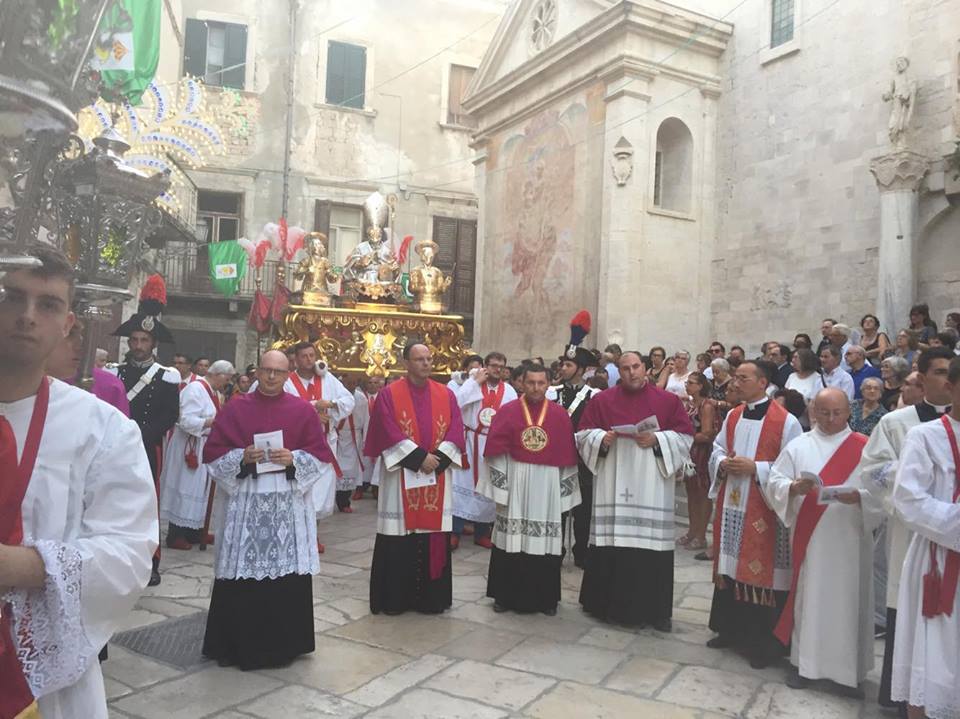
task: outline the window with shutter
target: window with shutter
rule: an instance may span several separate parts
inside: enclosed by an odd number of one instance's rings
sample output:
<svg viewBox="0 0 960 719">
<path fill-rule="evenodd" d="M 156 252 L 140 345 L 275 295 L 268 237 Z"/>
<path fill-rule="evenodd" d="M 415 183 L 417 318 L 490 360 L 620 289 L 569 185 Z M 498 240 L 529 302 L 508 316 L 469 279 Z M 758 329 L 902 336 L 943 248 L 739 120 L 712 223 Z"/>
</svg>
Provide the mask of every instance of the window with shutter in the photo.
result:
<svg viewBox="0 0 960 719">
<path fill-rule="evenodd" d="M 770 48 L 776 47 L 794 38 L 794 0 L 771 0 L 771 35 Z"/>
<path fill-rule="evenodd" d="M 183 71 L 184 75 L 202 78 L 206 73 L 207 26 L 205 22 L 195 19 L 187 19 L 185 31 Z"/>
<path fill-rule="evenodd" d="M 448 92 L 448 102 L 447 123 L 475 128 L 476 124 L 472 117 L 465 112 L 462 107 L 462 102 L 476 69 L 459 65 L 451 65 Z"/>
<path fill-rule="evenodd" d="M 433 221 L 433 238 L 439 247 L 434 264 L 454 280 L 445 298 L 450 312 L 472 317 L 474 301 L 476 265 L 476 221 L 460 220 L 453 218 L 434 216 Z"/>
<path fill-rule="evenodd" d="M 244 90 L 245 80 L 247 41 L 247 27 L 244 25 L 225 23 L 225 32 L 224 61 L 221 86 Z"/>
<path fill-rule="evenodd" d="M 229 87 L 242 90 L 245 84 L 247 37 L 247 27 L 241 24 L 207 21 L 187 18 L 184 46 L 183 74 L 202 78 L 207 85 Z"/>
<path fill-rule="evenodd" d="M 329 104 L 363 109 L 365 100 L 366 47 L 334 41 L 330 41 L 328 45 L 326 79 L 326 102 Z"/>
</svg>

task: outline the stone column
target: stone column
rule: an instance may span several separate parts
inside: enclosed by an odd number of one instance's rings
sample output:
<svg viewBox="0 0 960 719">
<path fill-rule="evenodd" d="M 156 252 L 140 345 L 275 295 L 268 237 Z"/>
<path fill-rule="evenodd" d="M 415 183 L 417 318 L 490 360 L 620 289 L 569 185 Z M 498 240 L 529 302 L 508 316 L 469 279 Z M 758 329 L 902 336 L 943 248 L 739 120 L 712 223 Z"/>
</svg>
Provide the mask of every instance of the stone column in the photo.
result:
<svg viewBox="0 0 960 719">
<path fill-rule="evenodd" d="M 877 312 L 891 335 L 901 327 L 907 326 L 909 319 L 909 309 L 916 299 L 917 279 L 917 263 L 916 259 L 919 206 L 919 187 L 930 166 L 929 158 L 908 150 L 900 150 L 872 159 L 870 168 L 880 190 L 881 216 L 881 235 L 879 249 L 877 293 Z"/>
</svg>

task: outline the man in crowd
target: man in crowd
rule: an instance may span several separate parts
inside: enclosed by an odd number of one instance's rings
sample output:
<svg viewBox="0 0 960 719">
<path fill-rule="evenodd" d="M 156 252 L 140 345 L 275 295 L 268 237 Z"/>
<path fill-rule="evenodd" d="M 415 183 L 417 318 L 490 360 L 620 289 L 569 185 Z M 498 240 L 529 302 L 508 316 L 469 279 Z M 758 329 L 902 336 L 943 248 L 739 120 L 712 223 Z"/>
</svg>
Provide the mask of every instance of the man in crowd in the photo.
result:
<svg viewBox="0 0 960 719">
<path fill-rule="evenodd" d="M 909 719 L 949 719 L 956 716 L 960 703 L 960 682 L 956 673 L 960 662 L 960 556 L 960 422 L 960 358 L 950 362 L 946 389 L 950 392 L 952 409 L 938 420 L 925 423 L 908 430 L 893 491 L 893 503 L 904 524 L 913 534 L 904 561 L 899 592 L 891 692 L 892 699 L 907 702 Z"/>
<path fill-rule="evenodd" d="M 790 648 L 790 661 L 794 669 L 786 681 L 790 688 L 804 688 L 815 679 L 828 679 L 845 688 L 851 695 L 862 696 L 859 687 L 874 664 L 872 579 L 873 529 L 880 519 L 880 505 L 870 502 L 870 495 L 850 481 L 868 438 L 849 429 L 850 403 L 845 393 L 833 387 L 819 391 L 810 409 L 816 420 L 815 428 L 791 442 L 778 457 L 762 487 L 767 502 L 792 533 L 792 579 L 789 596 L 774 632 L 781 643 Z M 818 487 L 843 487 L 832 504 L 818 504 Z"/>
<path fill-rule="evenodd" d="M 831 343 L 830 338 L 830 334 L 834 325 L 836 324 L 836 320 L 830 318 L 826 318 L 822 320 L 820 328 L 821 338 L 817 348 L 818 357 L 820 352 L 823 348 Z"/>
<path fill-rule="evenodd" d="M 194 361 L 191 369 L 193 374 L 197 377 L 205 377 L 210 368 L 211 361 L 208 357 L 200 356 Z"/>
<path fill-rule="evenodd" d="M 851 340 L 852 331 L 850 327 L 844 324 L 839 323 L 835 323 L 830 330 L 828 337 L 830 344 L 838 350 L 840 358 L 840 367 L 849 373 L 850 368 L 846 361 L 846 353 L 849 348 L 853 344 Z"/>
<path fill-rule="evenodd" d="M 603 360 L 605 363 L 603 367 L 607 373 L 608 386 L 611 387 L 615 386 L 619 380 L 619 375 L 618 366 L 619 358 L 622 353 L 621 345 L 615 344 L 610 344 L 604 349 Z"/>
<path fill-rule="evenodd" d="M 342 382 L 347 390 L 352 392 L 354 399 L 354 406 L 350 415 L 337 423 L 337 460 L 341 474 L 337 481 L 337 504 L 341 512 L 352 514 L 353 510 L 350 501 L 362 483 L 366 460 L 362 455 L 364 434 L 369 420 L 369 407 L 365 394 L 358 388 L 356 378 L 344 377 Z"/>
<path fill-rule="evenodd" d="M 592 353 L 581 346 L 590 329 L 591 319 L 587 311 L 581 311 L 572 319 L 570 327 L 571 333 L 570 341 L 565 347 L 560 359 L 559 373 L 561 384 L 548 388 L 546 395 L 547 399 L 558 403 L 565 409 L 571 420 L 573 431 L 576 432 L 589 399 L 601 391 L 584 382 L 584 371 L 596 363 Z M 593 493 L 593 475 L 578 453 L 578 472 L 581 502 L 573 508 L 573 540 L 572 553 L 576 567 L 584 568 L 590 542 L 590 527 Z M 561 528 L 566 534 L 566 516 Z"/>
<path fill-rule="evenodd" d="M 853 380 L 849 373 L 841 367 L 841 350 L 833 344 L 827 344 L 820 352 L 823 382 L 828 387 L 834 387 L 843 391 L 852 403 L 854 397 L 854 385 Z"/>
<path fill-rule="evenodd" d="M 854 399 L 862 399 L 860 387 L 864 379 L 870 377 L 881 378 L 880 370 L 865 360 L 866 356 L 864 348 L 858 345 L 850 345 L 847 350 L 845 357 L 853 383 L 854 389 Z"/>
<path fill-rule="evenodd" d="M 369 424 L 377 397 L 384 385 L 384 378 L 380 376 L 364 376 L 360 383 L 361 391 L 360 395 L 355 395 L 357 402 L 363 401 L 367 406 L 367 418 L 360 441 L 361 457 L 363 453 L 363 448 L 369 429 Z M 362 499 L 367 488 L 371 487 L 371 480 L 375 473 L 376 462 L 369 458 L 364 458 L 363 465 L 362 482 L 353 493 L 352 500 L 358 500 Z M 378 488 L 373 486 L 373 497 L 377 498 Z"/>
<path fill-rule="evenodd" d="M 203 450 L 202 460 L 218 486 L 226 495 L 214 568 L 215 575 L 202 653 L 225 667 L 235 665 L 244 670 L 284 666 L 298 656 L 315 650 L 311 576 L 320 572 L 312 498 L 316 484 L 334 485 L 333 457 L 315 409 L 282 390 L 289 373 L 287 360 L 283 353 L 274 349 L 261 355 L 257 389 L 231 399 L 218 414 Z M 321 489 L 317 494 L 325 497 L 329 490 Z"/>
<path fill-rule="evenodd" d="M 790 364 L 790 350 L 786 345 L 773 341 L 767 343 L 767 354 L 766 359 L 772 363 L 776 368 L 773 383 L 777 388 L 781 389 L 785 388 L 787 379 L 793 370 Z"/>
<path fill-rule="evenodd" d="M 881 571 L 878 582 L 882 587 L 885 579 L 887 612 L 884 656 L 878 701 L 883 706 L 895 706 L 889 695 L 896 635 L 896 624 L 901 571 L 910 537 L 907 529 L 894 509 L 892 494 L 904 441 L 909 430 L 922 423 L 933 421 L 950 411 L 952 398 L 948 383 L 949 366 L 954 354 L 946 348 L 932 348 L 921 353 L 918 363 L 918 375 L 924 398 L 915 405 L 907 406 L 884 415 L 872 433 L 863 453 L 861 462 L 857 470 L 860 475 L 859 484 L 865 487 L 883 506 L 887 514 L 885 530 L 886 542 L 884 547 L 887 560 L 887 571 L 885 577 Z"/>
<path fill-rule="evenodd" d="M 399 614 L 408 610 L 439 614 L 452 605 L 452 580 L 449 535 L 452 528 L 452 484 L 449 473 L 450 466 L 464 467 L 465 444 L 463 423 L 455 395 L 450 389 L 430 379 L 432 371 L 432 353 L 425 344 L 411 344 L 404 348 L 403 358 L 408 374 L 380 390 L 371 418 L 364 450 L 365 456 L 379 460 L 378 522 L 370 579 L 370 604 L 372 613 Z"/>
<path fill-rule="evenodd" d="M 716 516 L 714 520 L 714 592 L 709 625 L 718 635 L 706 643 L 709 648 L 721 648 L 740 643 L 747 651 L 753 668 L 767 667 L 782 651 L 772 633 L 785 602 L 791 579 L 789 559 L 789 537 L 786 529 L 766 502 L 760 488 L 768 477 L 771 467 L 787 444 L 803 432 L 798 420 L 767 396 L 768 375 L 761 362 L 743 362 L 733 374 L 730 391 L 741 403 L 729 412 L 715 441 L 709 467 L 712 484 L 709 496 L 716 501 Z"/>
<path fill-rule="evenodd" d="M 70 331 L 47 360 L 46 371 L 49 376 L 59 379 L 69 384 L 75 384 L 79 379 L 79 370 L 82 358 L 83 328 L 81 320 L 76 319 Z M 93 381 L 92 393 L 99 399 L 117 408 L 128 418 L 130 414 L 130 407 L 123 384 L 117 376 L 101 368 L 95 366 L 90 370 Z"/>
<path fill-rule="evenodd" d="M 645 365 L 639 352 L 628 351 L 620 356 L 620 385 L 593 398 L 586 408 L 577 435 L 580 452 L 588 469 L 595 474 L 591 540 L 579 599 L 585 611 L 601 619 L 629 625 L 651 625 L 659 631 L 670 632 L 673 601 L 674 529 L 674 478 L 688 457 L 694 430 L 680 398 L 648 382 Z"/>
<path fill-rule="evenodd" d="M 483 366 L 467 377 L 455 392 L 466 433 L 466 469 L 452 469 L 453 511 L 454 515 L 451 548 L 455 550 L 458 546 L 465 521 L 474 522 L 474 543 L 488 549 L 492 547 L 490 536 L 493 522 L 496 516 L 496 508 L 493 501 L 479 492 L 476 485 L 486 474 L 484 451 L 490 425 L 502 406 L 517 399 L 515 390 L 502 379 L 506 366 L 506 356 L 499 352 L 491 352 L 483 360 Z"/>
<path fill-rule="evenodd" d="M 155 485 L 158 501 L 160 494 L 160 476 L 163 447 L 167 433 L 176 423 L 179 412 L 179 389 L 182 379 L 180 373 L 157 363 L 154 353 L 159 343 L 173 343 L 173 336 L 160 319 L 166 300 L 166 288 L 160 275 L 152 275 L 142 288 L 137 312 L 115 330 L 114 335 L 128 338 L 129 349 L 124 363 L 119 366 L 117 373 L 126 390 L 132 419 L 139 425 Z M 148 586 L 157 586 L 161 580 L 159 570 L 160 552 L 159 539 Z"/>
<path fill-rule="evenodd" d="M 107 717 L 105 691 L 97 654 L 126 618 L 150 576 L 150 559 L 159 538 L 155 492 L 139 429 L 119 411 L 86 392 L 45 376 L 45 369 L 72 327 L 73 268 L 62 254 L 46 249 L 33 252 L 40 265 L 8 272 L 1 280 L 4 293 L 0 308 L 0 463 L 4 467 L 0 487 L 0 714 L 5 717 Z"/>
<path fill-rule="evenodd" d="M 96 368 L 103 369 L 106 365 L 108 361 L 109 356 L 106 350 L 98 347 L 95 351 L 95 360 L 94 364 Z"/>
<path fill-rule="evenodd" d="M 561 407 L 544 397 L 549 383 L 546 369 L 538 365 L 526 365 L 524 372 L 524 393 L 521 398 L 502 407 L 494 418 L 485 447 L 485 473 L 478 486 L 479 491 L 496 503 L 496 524 L 488 574 L 487 596 L 494 598 L 494 611 L 541 612 L 549 616 L 554 615 L 561 595 L 561 574 L 562 547 L 561 516 L 580 502 L 577 474 L 577 455 L 570 418 Z"/>
<path fill-rule="evenodd" d="M 207 517 L 208 498 L 212 490 L 206 466 L 202 461 L 203 449 L 220 408 L 219 394 L 228 384 L 234 373 L 234 366 L 224 359 L 211 364 L 206 375 L 198 377 L 181 391 L 179 417 L 166 450 L 161 477 L 160 518 L 168 521 L 167 548 L 189 551 L 194 544 L 212 544 L 212 537 L 200 536 Z"/>
<path fill-rule="evenodd" d="M 708 352 L 711 358 L 711 361 L 720 358 L 725 358 L 726 351 L 724 344 L 718 341 L 712 341 L 709 347 Z M 704 376 L 712 382 L 713 380 L 713 370 L 712 366 L 708 366 L 704 372 Z"/>
<path fill-rule="evenodd" d="M 745 351 L 741 346 L 737 345 L 732 345 L 730 351 L 729 359 L 731 363 L 736 362 L 737 365 L 745 361 L 746 356 Z"/>
<path fill-rule="evenodd" d="M 180 386 L 181 390 L 196 377 L 192 370 L 192 363 L 190 359 L 187 355 L 180 353 L 173 354 L 173 366 L 179 373 L 181 377 Z"/>
<path fill-rule="evenodd" d="M 924 393 L 923 382 L 919 372 L 913 370 L 904 380 L 899 397 L 897 409 L 918 404 L 924 400 Z"/>
</svg>

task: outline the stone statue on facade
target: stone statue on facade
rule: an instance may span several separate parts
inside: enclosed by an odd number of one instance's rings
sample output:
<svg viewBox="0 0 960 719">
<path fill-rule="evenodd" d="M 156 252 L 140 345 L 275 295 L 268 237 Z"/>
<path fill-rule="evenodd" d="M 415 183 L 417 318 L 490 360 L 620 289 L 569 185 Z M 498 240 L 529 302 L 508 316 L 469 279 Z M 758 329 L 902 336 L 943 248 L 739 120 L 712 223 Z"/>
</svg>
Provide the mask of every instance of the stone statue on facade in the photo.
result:
<svg viewBox="0 0 960 719">
<path fill-rule="evenodd" d="M 442 296 L 452 283 L 452 278 L 446 277 L 440 269 L 433 266 L 434 257 L 439 248 L 435 242 L 429 240 L 418 243 L 414 249 L 421 258 L 422 265 L 410 271 L 410 291 L 417 299 L 420 312 L 434 314 L 442 314 Z"/>
<path fill-rule="evenodd" d="M 367 198 L 363 205 L 364 224 L 366 228 L 364 241 L 360 242 L 346 260 L 343 272 L 343 282 L 344 294 L 354 299 L 379 302 L 394 302 L 402 290 L 399 283 L 400 275 L 400 267 L 391 247 L 386 241 L 386 228 L 389 217 L 389 208 L 385 199 L 380 193 L 376 192 Z"/>
<path fill-rule="evenodd" d="M 895 150 L 904 149 L 906 142 L 906 132 L 910 123 L 916 101 L 916 95 L 917 87 L 916 83 L 907 73 L 910 63 L 908 57 L 902 56 L 896 59 L 895 64 L 896 72 L 890 83 L 889 90 L 883 94 L 883 101 L 892 103 L 888 126 L 888 137 Z"/>
<path fill-rule="evenodd" d="M 323 233 L 313 232 L 306 236 L 304 245 L 307 255 L 298 263 L 293 272 L 293 279 L 300 284 L 299 290 L 303 295 L 303 305 L 319 307 L 328 307 L 332 305 L 327 283 L 336 281 L 337 277 L 332 268 L 332 264 L 327 255 L 327 237 Z"/>
</svg>

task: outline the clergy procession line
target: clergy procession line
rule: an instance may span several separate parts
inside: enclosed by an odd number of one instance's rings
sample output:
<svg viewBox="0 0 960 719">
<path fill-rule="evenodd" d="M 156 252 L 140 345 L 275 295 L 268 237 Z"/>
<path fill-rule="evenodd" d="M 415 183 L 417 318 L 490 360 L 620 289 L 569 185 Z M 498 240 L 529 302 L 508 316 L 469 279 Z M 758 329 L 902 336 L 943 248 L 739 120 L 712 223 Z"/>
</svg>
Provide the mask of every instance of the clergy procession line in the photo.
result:
<svg viewBox="0 0 960 719">
<path fill-rule="evenodd" d="M 446 386 L 433 380 L 430 347 L 412 342 L 402 351 L 406 374 L 388 383 L 374 377 L 350 390 L 321 364 L 311 343 L 262 354 L 249 391 L 226 392 L 235 368 L 224 360 L 178 372 L 161 366 L 153 356 L 158 342 L 173 340 L 160 318 L 165 293 L 158 277 L 147 284 L 137 313 L 115 332 L 128 338 L 129 353 L 115 373 L 97 370 L 92 395 L 70 386 L 78 371 L 81 328 L 72 312 L 74 273 L 62 254 L 41 249 L 39 266 L 5 274 L 0 313 L 0 451 L 5 469 L 0 491 L 0 719 L 108 717 L 98 656 L 145 586 L 161 582 L 159 516 L 168 521 L 167 548 L 182 550 L 213 544 L 216 555 L 203 655 L 244 670 L 283 666 L 314 649 L 313 578 L 320 570 L 317 517 L 345 511 L 371 487 L 377 500 L 377 528 L 370 580 L 371 613 L 440 613 L 452 606 L 452 554 L 472 523 L 474 542 L 491 550 L 486 589 L 494 611 L 557 613 L 569 515 L 573 561 L 584 570 L 579 599 L 584 611 L 606 622 L 671 632 L 675 546 L 705 550 L 715 577 L 708 648 L 738 648 L 759 668 L 789 657 L 788 687 L 801 688 L 825 679 L 855 697 L 873 664 L 874 580 L 886 579 L 886 649 L 880 701 L 914 718 L 955 719 L 960 715 L 960 449 L 960 404 L 960 360 L 947 347 L 927 347 L 916 361 L 919 397 L 880 418 L 869 438 L 850 429 L 852 402 L 833 372 L 793 410 L 783 390 L 808 377 L 804 354 L 784 376 L 782 344 L 765 348 L 766 360 L 717 356 L 711 364 L 716 386 L 702 373 L 683 373 L 688 355 L 678 352 L 664 377 L 666 352 L 657 346 L 647 355 L 612 347 L 606 366 L 582 346 L 590 316 L 579 312 L 571 324 L 571 341 L 550 369 L 538 358 L 511 371 L 502 352 L 470 357 Z M 686 482 L 691 510 L 690 532 L 675 539 L 675 485 Z M 879 531 L 887 565 L 874 566 L 874 540 Z M 711 500 L 715 501 L 711 547 L 705 547 Z"/>
</svg>

